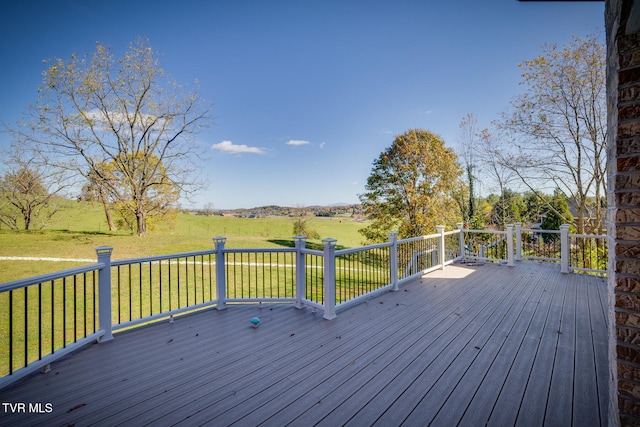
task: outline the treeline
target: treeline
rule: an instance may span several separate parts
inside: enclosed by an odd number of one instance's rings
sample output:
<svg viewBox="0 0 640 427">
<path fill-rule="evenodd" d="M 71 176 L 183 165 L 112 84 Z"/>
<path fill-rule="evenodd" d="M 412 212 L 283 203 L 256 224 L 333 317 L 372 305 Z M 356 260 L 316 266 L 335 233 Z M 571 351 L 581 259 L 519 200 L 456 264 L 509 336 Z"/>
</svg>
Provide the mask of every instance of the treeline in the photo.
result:
<svg viewBox="0 0 640 427">
<path fill-rule="evenodd" d="M 287 207 L 272 205 L 242 209 L 221 210 L 207 209 L 198 210 L 197 213 L 201 215 L 219 215 L 256 218 L 257 217 L 303 217 L 310 216 L 323 217 L 346 216 L 361 217 L 361 207 L 358 203 L 353 205 L 323 206 Z"/>
<path fill-rule="evenodd" d="M 479 229 L 502 229 L 506 224 L 523 223 L 525 227 L 537 227 L 548 230 L 558 230 L 562 224 L 570 224 L 574 229 L 578 229 L 576 212 L 579 207 L 579 202 L 567 198 L 560 190 L 551 195 L 530 192 L 520 193 L 506 189 L 501 195 L 493 194 L 483 198 L 476 198 L 477 211 L 472 219 L 466 224 L 468 228 Z M 604 226 L 595 214 L 598 205 L 595 199 L 591 198 L 586 205 L 588 214 L 583 216 L 583 229 L 598 230 L 602 231 Z M 601 209 L 606 206 L 606 201 L 603 197 L 600 201 L 599 208 Z"/>
</svg>

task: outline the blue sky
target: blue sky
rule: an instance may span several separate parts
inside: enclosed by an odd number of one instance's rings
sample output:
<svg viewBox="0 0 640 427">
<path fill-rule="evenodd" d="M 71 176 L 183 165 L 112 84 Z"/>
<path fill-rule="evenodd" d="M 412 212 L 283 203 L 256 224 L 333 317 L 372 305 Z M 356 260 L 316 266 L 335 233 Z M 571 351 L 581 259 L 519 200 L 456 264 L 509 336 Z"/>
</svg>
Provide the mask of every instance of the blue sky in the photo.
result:
<svg viewBox="0 0 640 427">
<path fill-rule="evenodd" d="M 193 202 L 194 208 L 209 203 L 220 209 L 269 205 L 296 206 L 357 203 L 375 159 L 400 134 L 410 128 L 425 128 L 442 136 L 447 146 L 457 148 L 460 122 L 469 111 L 475 114 L 480 128 L 488 127 L 521 91 L 518 63 L 539 56 L 542 43 L 565 44 L 574 36 L 596 33 L 604 41 L 604 2 L 519 2 L 515 0 L 470 0 L 282 1 L 224 0 L 196 1 L 97 1 L 83 0 L 33 1 L 9 0 L 0 5 L 0 53 L 3 59 L 0 84 L 0 120 L 13 125 L 37 99 L 44 59 L 93 52 L 97 40 L 120 52 L 139 36 L 148 38 L 152 46 L 161 53 L 161 65 L 179 84 L 190 85 L 198 79 L 201 94 L 212 106 L 213 122 L 198 138 L 208 152 L 200 168 L 211 184 Z M 11 142 L 6 135 L 0 135 L 0 148 Z"/>
</svg>

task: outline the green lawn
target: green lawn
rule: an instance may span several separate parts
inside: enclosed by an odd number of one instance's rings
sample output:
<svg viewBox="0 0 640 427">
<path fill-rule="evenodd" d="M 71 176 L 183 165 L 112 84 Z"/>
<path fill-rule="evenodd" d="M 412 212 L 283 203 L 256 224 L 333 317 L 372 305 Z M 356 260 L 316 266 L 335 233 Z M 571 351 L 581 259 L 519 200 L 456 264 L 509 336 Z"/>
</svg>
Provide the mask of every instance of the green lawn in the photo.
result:
<svg viewBox="0 0 640 427">
<path fill-rule="evenodd" d="M 55 223 L 43 230 L 26 232 L 17 232 L 0 228 L 0 257 L 51 257 L 73 259 L 96 259 L 95 248 L 104 245 L 113 247 L 113 260 L 210 249 L 214 247 L 212 237 L 223 236 L 227 237 L 226 248 L 289 247 L 293 245 L 293 218 L 243 218 L 179 214 L 176 228 L 172 230 L 151 230 L 144 239 L 124 231 L 108 232 L 101 205 L 85 202 L 67 202 Z M 338 247 L 353 247 L 361 245 L 363 239 L 358 230 L 367 224 L 344 218 L 331 218 L 309 217 L 308 222 L 311 229 L 317 231 L 322 238 L 331 237 L 338 240 Z M 30 261 L 12 261 L 0 260 L 0 283 L 74 267 L 86 263 Z M 308 246 L 318 247 L 320 240 L 311 240 Z"/>
<path fill-rule="evenodd" d="M 95 248 L 99 246 L 113 246 L 113 260 L 212 249 L 214 236 L 226 236 L 226 248 L 293 247 L 293 218 L 242 218 L 180 214 L 174 230 L 152 230 L 147 237 L 141 238 L 124 231 L 109 232 L 100 205 L 90 203 L 66 202 L 57 222 L 42 230 L 29 232 L 0 229 L 0 257 L 62 258 L 70 261 L 14 260 L 0 260 L 0 283 L 85 265 L 96 260 Z M 97 325 L 92 313 L 95 277 L 89 274 L 42 284 L 0 295 L 0 376 L 9 372 L 9 363 L 15 369 L 80 337 L 92 332 Z M 215 298 L 215 281 L 206 258 L 207 265 L 186 259 L 172 268 L 159 262 L 131 268 L 113 269 L 112 274 L 124 276 L 112 291 L 113 319 L 115 323 Z M 227 281 L 228 298 L 293 296 L 294 271 L 288 266 L 295 262 L 291 255 L 279 255 L 273 268 L 257 267 L 268 261 L 255 254 L 245 254 L 233 259 L 235 267 Z M 363 239 L 357 231 L 367 224 L 344 218 L 309 218 L 308 226 L 323 238 L 330 237 L 338 239 L 338 248 L 360 246 Z M 308 297 L 322 299 L 321 272 L 313 270 L 313 275 L 307 279 Z M 316 249 L 321 247 L 321 240 L 309 240 L 308 247 Z M 182 288 L 172 287 L 170 283 L 185 283 Z M 339 293 L 349 297 L 354 290 Z"/>
</svg>

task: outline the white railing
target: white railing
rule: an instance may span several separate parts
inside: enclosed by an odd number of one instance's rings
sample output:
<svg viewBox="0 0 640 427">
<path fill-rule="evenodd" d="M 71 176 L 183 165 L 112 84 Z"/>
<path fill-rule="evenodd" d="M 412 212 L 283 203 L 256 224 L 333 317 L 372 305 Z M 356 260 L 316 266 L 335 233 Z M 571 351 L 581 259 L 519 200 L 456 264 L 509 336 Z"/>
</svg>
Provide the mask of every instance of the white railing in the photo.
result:
<svg viewBox="0 0 640 427">
<path fill-rule="evenodd" d="M 588 273 L 605 275 L 607 271 L 607 235 L 589 235 L 573 234 L 569 232 L 569 225 L 562 225 L 559 230 L 524 229 L 521 223 L 516 223 L 515 226 L 507 225 L 506 230 L 461 230 L 461 242 L 464 238 L 464 259 L 469 260 L 504 263 L 508 265 L 514 265 L 514 261 L 528 260 L 550 262 L 560 264 L 561 272 L 565 273 L 574 272 Z"/>
<path fill-rule="evenodd" d="M 567 239 L 569 244 L 564 246 L 564 258 L 569 258 L 569 264 L 568 268 L 572 271 L 600 274 L 606 274 L 608 262 L 608 237 L 601 235 L 568 234 Z"/>
<path fill-rule="evenodd" d="M 111 261 L 112 247 L 96 247 L 97 263 L 84 267 L 7 283 L 0 285 L 0 388 L 38 369 L 46 370 L 51 362 L 89 343 L 113 339 L 113 332 L 163 318 L 170 318 L 183 312 L 212 307 L 221 310 L 232 304 L 251 303 L 289 303 L 298 308 L 306 306 L 322 311 L 325 319 L 335 319 L 336 313 L 385 291 L 396 290 L 405 283 L 457 260 L 500 262 L 512 266 L 516 260 L 546 260 L 560 263 L 562 272 L 576 271 L 604 273 L 602 265 L 606 265 L 606 236 L 570 235 L 566 226 L 544 239 L 540 230 L 525 230 L 518 224 L 499 231 L 457 229 L 446 233 L 441 225 L 436 234 L 399 240 L 396 232 L 390 233 L 388 242 L 337 251 L 335 239 L 323 239 L 321 250 L 306 247 L 306 236 L 296 236 L 294 248 L 233 249 L 225 247 L 226 237 L 214 237 L 215 247 L 210 250 L 115 261 Z M 543 255 L 538 254 L 538 238 L 542 241 Z"/>
<path fill-rule="evenodd" d="M 515 258 L 513 249 L 514 245 L 514 230 L 513 225 L 507 225 L 505 231 L 497 230 L 484 230 L 462 229 L 462 225 L 459 225 L 460 229 L 461 252 L 463 253 L 463 259 L 470 261 L 489 262 L 505 263 L 510 266 L 514 265 Z"/>
</svg>

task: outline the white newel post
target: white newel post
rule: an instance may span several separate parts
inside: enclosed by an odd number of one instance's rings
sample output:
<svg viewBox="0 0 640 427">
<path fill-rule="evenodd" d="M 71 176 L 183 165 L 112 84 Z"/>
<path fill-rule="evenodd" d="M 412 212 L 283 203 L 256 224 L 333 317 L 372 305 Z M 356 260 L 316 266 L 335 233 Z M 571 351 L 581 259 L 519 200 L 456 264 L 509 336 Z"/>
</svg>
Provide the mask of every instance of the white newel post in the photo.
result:
<svg viewBox="0 0 640 427">
<path fill-rule="evenodd" d="M 459 244 L 460 257 L 463 261 L 464 260 L 466 255 L 465 249 L 464 234 L 464 223 L 457 223 L 457 225 L 459 232 L 458 236 Z"/>
<path fill-rule="evenodd" d="M 303 300 L 306 299 L 306 276 L 305 255 L 301 252 L 306 246 L 306 240 L 307 236 L 296 236 L 294 237 L 296 253 L 296 298 L 295 307 L 299 309 L 303 308 Z"/>
<path fill-rule="evenodd" d="M 560 227 L 561 240 L 560 244 L 561 246 L 561 273 L 569 273 L 570 255 L 569 234 L 569 230 L 570 226 L 567 224 L 562 224 Z"/>
<path fill-rule="evenodd" d="M 336 290 L 335 269 L 335 247 L 337 240 L 332 238 L 327 238 L 322 240 L 324 251 L 324 307 L 325 305 L 323 318 L 329 320 L 336 318 L 335 309 Z"/>
<path fill-rule="evenodd" d="M 515 265 L 514 262 L 514 224 L 507 224 L 506 227 L 507 250 L 508 262 L 508 266 L 512 267 Z"/>
<path fill-rule="evenodd" d="M 218 310 L 222 310 L 226 308 L 226 284 L 225 263 L 223 250 L 226 242 L 226 237 L 218 236 L 213 238 L 215 244 L 216 256 L 216 283 L 217 303 L 216 307 Z"/>
<path fill-rule="evenodd" d="M 100 342 L 113 340 L 112 329 L 112 311 L 111 288 L 111 255 L 114 247 L 106 246 L 101 246 L 96 248 L 97 262 L 105 265 L 99 271 L 99 287 L 98 291 L 99 307 L 99 324 L 100 330 L 104 331 L 104 335 L 99 340 Z"/>
<path fill-rule="evenodd" d="M 515 225 L 516 239 L 516 247 L 515 260 L 517 261 L 521 261 L 522 257 L 522 223 L 518 221 Z"/>
<path fill-rule="evenodd" d="M 446 269 L 445 268 L 446 253 L 445 248 L 445 225 L 439 225 L 435 227 L 439 235 L 438 244 L 438 256 L 439 260 L 438 260 L 442 270 Z"/>
<path fill-rule="evenodd" d="M 399 291 L 398 280 L 398 251 L 397 244 L 398 232 L 388 232 L 388 239 L 391 244 L 390 249 L 390 279 L 393 291 Z"/>
</svg>

